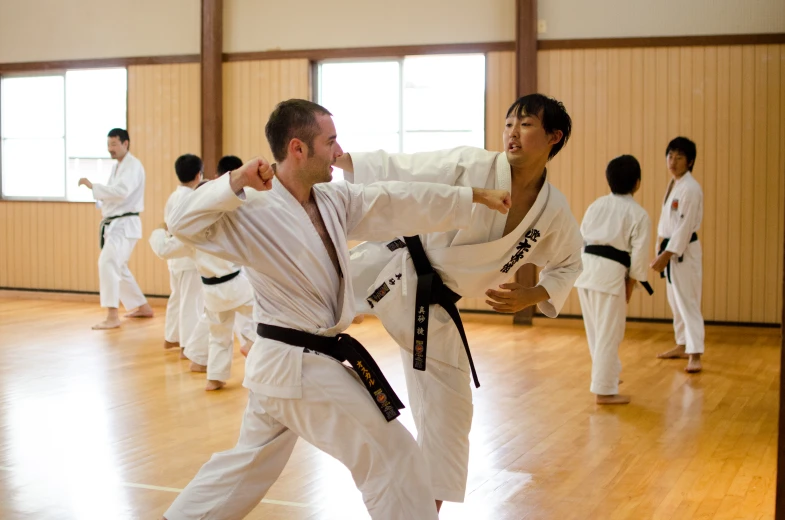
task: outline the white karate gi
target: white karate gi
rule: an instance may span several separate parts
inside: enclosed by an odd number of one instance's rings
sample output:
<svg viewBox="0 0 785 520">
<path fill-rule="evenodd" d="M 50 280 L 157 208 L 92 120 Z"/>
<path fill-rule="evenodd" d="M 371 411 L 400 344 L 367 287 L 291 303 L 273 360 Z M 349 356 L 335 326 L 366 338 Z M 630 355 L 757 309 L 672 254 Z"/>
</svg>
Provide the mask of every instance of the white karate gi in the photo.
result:
<svg viewBox="0 0 785 520">
<path fill-rule="evenodd" d="M 426 371 L 413 370 L 412 362 L 417 276 L 407 248 L 390 251 L 386 244 L 366 242 L 352 249 L 351 256 L 358 311 L 378 316 L 386 329 L 400 346 L 410 403 L 418 432 L 418 442 L 430 467 L 433 487 L 437 499 L 458 502 L 464 501 L 468 473 L 469 441 L 473 409 L 468 360 L 457 328 L 441 306 L 430 305 Z M 550 299 L 539 304 L 540 310 L 549 317 L 555 317 L 563 305 L 581 269 L 580 251 L 582 243 L 577 224 L 564 196 L 546 180 L 532 208 L 513 232 L 503 236 L 507 216 L 476 204 L 473 209 L 470 226 L 465 230 L 434 233 L 421 236 L 422 243 L 432 265 L 449 288 L 464 297 L 485 297 L 485 291 L 508 281 L 520 266 L 529 263 L 544 267 L 538 281 L 548 292 Z M 426 181 L 481 188 L 511 190 L 511 168 L 505 154 L 470 147 L 412 154 L 389 154 L 383 151 L 351 154 L 354 172 L 346 172 L 347 179 L 359 185 L 379 180 Z M 390 291 L 377 301 L 369 297 L 387 281 Z M 481 352 L 482 343 L 475 342 L 473 352 Z M 402 275 L 403 283 L 388 284 Z"/>
<path fill-rule="evenodd" d="M 592 379 L 590 391 L 599 395 L 616 395 L 622 366 L 617 353 L 624 336 L 627 310 L 625 280 L 627 276 L 641 282 L 647 282 L 648 256 L 650 237 L 650 222 L 647 212 L 629 195 L 610 194 L 599 198 L 588 207 L 581 225 L 581 231 L 585 245 L 607 245 L 630 254 L 630 269 L 615 261 L 595 255 L 582 253 L 583 271 L 576 282 L 579 294 L 590 354 L 592 359 Z"/>
<path fill-rule="evenodd" d="M 206 365 L 208 357 L 208 339 L 209 335 L 207 322 L 201 318 L 203 311 L 202 281 L 192 257 L 194 250 L 190 246 L 186 246 L 179 240 L 163 229 L 159 228 L 153 231 L 149 239 L 150 246 L 157 256 L 167 260 L 170 272 L 170 284 L 172 289 L 167 306 L 166 326 L 167 332 L 167 341 L 171 341 L 169 337 L 170 319 L 177 327 L 177 336 L 187 358 L 199 364 Z M 183 196 L 193 191 L 190 187 L 180 186 L 170 196 L 164 209 L 164 220 L 166 221 Z"/>
<path fill-rule="evenodd" d="M 129 216 L 112 220 L 104 230 L 104 246 L 100 254 L 98 263 L 99 273 L 101 306 L 107 308 L 118 308 L 121 301 L 127 310 L 136 309 L 147 302 L 128 267 L 128 261 L 137 241 L 142 235 L 141 220 L 139 216 Z M 145 173 L 141 162 L 129 152 L 114 166 L 107 184 L 94 183 L 92 189 L 95 200 L 99 201 L 103 218 L 134 212 L 139 213 L 143 211 L 144 201 Z"/>
<path fill-rule="evenodd" d="M 703 191 L 691 173 L 688 172 L 678 180 L 672 182 L 672 187 L 667 195 L 663 205 L 658 225 L 658 236 L 670 239 L 666 250 L 674 253 L 670 261 L 670 283 L 667 283 L 667 297 L 674 316 L 674 330 L 677 345 L 686 345 L 686 354 L 702 354 L 704 350 L 704 322 L 701 310 L 702 278 L 702 250 L 700 241 L 690 242 L 692 234 L 699 230 L 703 215 Z"/>
<path fill-rule="evenodd" d="M 164 515 L 170 520 L 191 518 L 231 520 L 245 516 L 257 504 L 278 477 L 300 436 L 348 466 L 372 518 L 380 520 L 437 519 L 427 468 L 411 435 L 397 420 L 387 422 L 354 372 L 329 356 L 303 353 L 305 349 L 259 337 L 248 355 L 244 384 L 251 391 L 237 447 L 214 455 Z M 378 184 L 364 188 L 341 182 L 317 184 L 312 192 L 338 256 L 343 277 L 339 277 L 321 239 L 303 207 L 276 178 L 272 190 L 260 193 L 249 190 L 245 201 L 231 191 L 228 174 L 199 188 L 180 204 L 168 224 L 174 235 L 206 252 L 243 265 L 254 289 L 256 313 L 265 323 L 332 337 L 348 328 L 356 314 L 353 302 L 347 239 L 384 239 L 405 233 L 417 233 L 463 227 L 469 224 L 472 190 L 433 185 Z"/>
</svg>

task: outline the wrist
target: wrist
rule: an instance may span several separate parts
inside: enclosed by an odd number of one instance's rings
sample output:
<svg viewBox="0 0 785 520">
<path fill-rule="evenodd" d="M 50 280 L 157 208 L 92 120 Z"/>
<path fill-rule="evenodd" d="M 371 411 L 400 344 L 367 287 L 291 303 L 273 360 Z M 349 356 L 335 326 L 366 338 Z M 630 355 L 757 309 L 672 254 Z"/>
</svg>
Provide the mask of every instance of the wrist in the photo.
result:
<svg viewBox="0 0 785 520">
<path fill-rule="evenodd" d="M 234 170 L 229 174 L 230 184 L 232 191 L 236 194 L 242 191 L 247 185 L 247 181 L 245 175 L 244 176 L 240 170 Z"/>
<path fill-rule="evenodd" d="M 480 188 L 472 188 L 472 203 L 482 203 L 486 200 L 487 196 L 487 190 Z"/>
</svg>

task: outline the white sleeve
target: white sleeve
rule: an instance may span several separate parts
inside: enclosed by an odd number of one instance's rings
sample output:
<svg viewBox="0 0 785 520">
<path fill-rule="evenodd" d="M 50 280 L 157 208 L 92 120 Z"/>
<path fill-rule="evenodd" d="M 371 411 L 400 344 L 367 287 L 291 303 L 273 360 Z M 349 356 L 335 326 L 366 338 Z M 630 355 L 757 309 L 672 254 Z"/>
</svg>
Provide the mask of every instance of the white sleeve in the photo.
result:
<svg viewBox="0 0 785 520">
<path fill-rule="evenodd" d="M 689 189 L 680 197 L 678 210 L 679 214 L 679 220 L 677 225 L 671 236 L 666 250 L 673 253 L 677 256 L 682 256 L 690 242 L 692 234 L 697 228 L 702 218 L 702 192 L 698 189 Z"/>
<path fill-rule="evenodd" d="M 646 282 L 648 270 L 648 250 L 650 242 L 651 228 L 649 217 L 644 211 L 640 218 L 633 227 L 631 237 L 631 265 L 629 271 L 629 277 L 640 282 Z"/>
<path fill-rule="evenodd" d="M 381 182 L 362 186 L 345 183 L 338 189 L 345 190 L 347 213 L 347 232 L 349 239 L 360 240 L 385 240 L 399 236 L 445 231 L 468 227 L 470 223 L 472 204 L 472 189 L 465 187 L 454 187 L 430 183 Z"/>
<path fill-rule="evenodd" d="M 582 270 L 582 263 L 581 254 L 583 246 L 583 241 L 576 221 L 571 214 L 562 219 L 563 224 L 557 232 L 555 243 L 549 246 L 555 250 L 553 261 L 547 263 L 539 275 L 539 285 L 545 288 L 549 296 L 549 300 L 539 303 L 538 307 L 542 313 L 548 317 L 555 318 L 559 314 L 575 283 Z"/>
<path fill-rule="evenodd" d="M 361 153 L 351 153 L 354 172 L 345 176 L 348 181 L 358 184 L 369 184 L 379 181 L 429 182 L 452 185 L 460 184 L 465 186 L 484 187 L 488 173 L 497 153 L 470 147 L 460 147 L 455 149 L 409 154 L 390 154 L 384 151 Z M 472 178 L 461 179 L 465 175 Z"/>
<path fill-rule="evenodd" d="M 141 163 L 137 162 L 134 166 L 127 171 L 123 172 L 123 176 L 116 176 L 118 182 L 110 185 L 97 183 L 93 183 L 93 196 L 95 200 L 106 201 L 121 201 L 127 198 L 130 193 L 140 185 L 144 177 L 144 173 Z"/>
<path fill-rule="evenodd" d="M 242 265 L 249 265 L 252 257 L 263 252 L 263 248 L 256 247 L 253 241 L 254 227 L 248 220 L 247 215 L 241 215 L 237 210 L 244 205 L 245 193 L 235 194 L 231 189 L 229 175 L 225 175 L 217 179 L 206 183 L 191 193 L 184 195 L 173 209 L 166 222 L 171 234 L 186 244 L 223 259 Z"/>
<path fill-rule="evenodd" d="M 150 245 L 153 251 L 158 257 L 166 260 L 193 256 L 193 248 L 188 246 L 178 239 L 163 229 L 159 228 L 153 231 L 149 239 Z"/>
</svg>

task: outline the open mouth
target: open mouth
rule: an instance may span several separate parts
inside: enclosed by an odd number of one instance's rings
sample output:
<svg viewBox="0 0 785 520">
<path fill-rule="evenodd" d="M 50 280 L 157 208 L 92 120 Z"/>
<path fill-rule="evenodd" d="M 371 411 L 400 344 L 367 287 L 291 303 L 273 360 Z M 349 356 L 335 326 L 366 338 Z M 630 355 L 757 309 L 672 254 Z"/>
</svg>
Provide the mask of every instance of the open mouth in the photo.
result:
<svg viewBox="0 0 785 520">
<path fill-rule="evenodd" d="M 514 143 L 510 143 L 508 146 L 508 151 L 513 152 L 517 152 L 521 150 L 521 146 L 518 144 Z"/>
</svg>

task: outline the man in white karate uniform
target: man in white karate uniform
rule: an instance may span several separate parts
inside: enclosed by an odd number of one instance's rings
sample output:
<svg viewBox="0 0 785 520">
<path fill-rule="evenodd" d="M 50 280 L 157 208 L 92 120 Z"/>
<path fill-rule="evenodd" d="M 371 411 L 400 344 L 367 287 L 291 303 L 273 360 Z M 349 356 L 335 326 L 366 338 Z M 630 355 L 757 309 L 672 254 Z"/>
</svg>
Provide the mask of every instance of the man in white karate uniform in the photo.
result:
<svg viewBox="0 0 785 520">
<path fill-rule="evenodd" d="M 606 169 L 606 176 L 611 192 L 594 201 L 587 210 L 580 227 L 585 246 L 582 257 L 583 271 L 576 282 L 592 361 L 592 378 L 590 391 L 595 394 L 597 404 L 626 404 L 630 402 L 630 396 L 619 394 L 619 378 L 622 366 L 618 354 L 619 346 L 625 334 L 627 306 L 635 286 L 639 281 L 651 295 L 651 288 L 647 281 L 650 222 L 647 212 L 632 198 L 641 185 L 641 169 L 636 157 L 624 155 L 611 160 Z"/>
<path fill-rule="evenodd" d="M 196 358 L 202 367 L 207 364 L 208 341 L 209 334 L 206 322 L 200 319 L 203 312 L 202 282 L 193 259 L 193 249 L 184 245 L 167 231 L 165 223 L 161 228 L 155 229 L 148 240 L 154 253 L 159 257 L 166 260 L 169 265 L 171 292 L 167 306 L 166 324 L 167 344 L 170 340 L 170 320 L 177 328 L 176 337 L 180 338 L 181 356 L 188 359 Z M 191 169 L 185 168 L 179 157 L 175 164 L 175 171 L 180 184 L 167 201 L 164 212 L 164 221 L 168 220 L 173 210 L 184 195 L 191 193 L 202 180 L 201 160 L 194 156 L 198 162 L 196 173 Z"/>
<path fill-rule="evenodd" d="M 464 502 L 469 458 L 469 436 L 473 413 L 470 372 L 479 386 L 456 304 L 461 297 L 488 297 L 487 303 L 498 312 L 513 313 L 536 304 L 546 316 L 556 317 L 581 270 L 581 237 L 566 198 L 548 182 L 546 164 L 563 147 L 571 132 L 571 119 L 560 102 L 537 93 L 517 99 L 508 110 L 503 133 L 504 153 L 468 147 L 442 151 L 410 154 L 390 154 L 383 152 L 346 154 L 335 163 L 352 183 L 365 184 L 381 180 L 426 181 L 462 186 L 512 190 L 512 208 L 507 216 L 476 205 L 468 229 L 403 238 L 387 243 L 365 243 L 353 248 L 351 255 L 358 311 L 377 315 L 400 347 L 412 411 L 418 431 L 418 442 L 429 465 L 438 508 L 442 501 Z M 523 264 L 534 264 L 543 268 L 536 288 L 506 282 Z"/>
<path fill-rule="evenodd" d="M 142 235 L 140 214 L 144 205 L 145 172 L 141 162 L 129 152 L 130 140 L 127 130 L 115 128 L 108 133 L 108 150 L 112 158 L 117 160 L 107 184 L 93 183 L 86 178 L 81 178 L 78 183 L 92 189 L 94 197 L 101 207 L 103 219 L 99 231 L 101 250 L 99 258 L 100 305 L 108 310 L 105 320 L 93 326 L 95 330 L 116 328 L 121 325 L 118 313 L 120 301 L 129 312 L 125 317 L 140 318 L 152 317 L 154 313 L 128 267 L 128 261 L 135 245 Z"/>
<path fill-rule="evenodd" d="M 685 137 L 677 137 L 670 142 L 666 149 L 667 168 L 672 177 L 665 196 L 658 225 L 658 241 L 660 245 L 658 255 L 650 265 L 666 279 L 668 301 L 672 310 L 676 343 L 676 347 L 657 356 L 662 359 L 689 358 L 685 370 L 689 373 L 699 373 L 702 369 L 701 356 L 704 351 L 705 330 L 701 307 L 702 281 L 702 250 L 697 234 L 703 218 L 703 191 L 691 172 L 694 165 L 697 152 L 695 143 Z"/>
<path fill-rule="evenodd" d="M 329 111 L 307 100 L 288 100 L 277 105 L 266 126 L 266 134 L 278 166 L 273 170 L 264 159 L 254 159 L 239 169 L 199 188 L 181 202 L 168 224 L 175 236 L 203 251 L 243 265 L 254 288 L 260 334 L 248 356 L 244 385 L 251 391 L 238 443 L 234 449 L 213 455 L 164 515 L 168 520 L 195 519 L 231 520 L 242 518 L 257 505 L 283 469 L 299 436 L 348 466 L 373 520 L 424 520 L 437 518 L 426 466 L 411 435 L 396 419 L 402 405 L 364 347 L 343 332 L 355 317 L 347 239 L 386 239 L 400 234 L 446 230 L 468 226 L 473 200 L 505 212 L 509 206 L 509 192 L 425 184 L 381 183 L 365 187 L 330 182 L 333 162 L 342 152 Z M 243 193 L 244 186 L 260 191 Z M 354 372 L 340 363 L 347 360 Z"/>
</svg>

